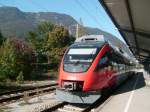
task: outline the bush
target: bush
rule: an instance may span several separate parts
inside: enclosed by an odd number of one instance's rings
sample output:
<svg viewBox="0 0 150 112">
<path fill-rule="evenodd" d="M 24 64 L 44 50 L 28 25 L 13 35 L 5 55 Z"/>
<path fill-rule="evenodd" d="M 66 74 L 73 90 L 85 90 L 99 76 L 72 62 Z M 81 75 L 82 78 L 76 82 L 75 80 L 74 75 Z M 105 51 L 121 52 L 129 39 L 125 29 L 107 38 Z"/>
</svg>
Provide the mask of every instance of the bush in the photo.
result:
<svg viewBox="0 0 150 112">
<path fill-rule="evenodd" d="M 23 72 L 21 72 L 23 71 L 19 72 L 19 74 L 16 79 L 17 83 L 20 83 L 18 84 L 23 83 L 24 79 Z"/>
<path fill-rule="evenodd" d="M 21 40 L 17 39 L 13 39 L 15 38 L 11 39 L 7 39 L 2 46 L 0 50 L 0 78 L 2 79 L 6 78 L 13 79 L 15 80 L 17 76 L 20 72 L 21 70 L 24 74 L 24 78 L 29 78 L 30 74 L 32 71 L 32 67 L 31 63 L 33 62 L 33 51 L 29 44 L 28 44 L 25 42 Z"/>
</svg>

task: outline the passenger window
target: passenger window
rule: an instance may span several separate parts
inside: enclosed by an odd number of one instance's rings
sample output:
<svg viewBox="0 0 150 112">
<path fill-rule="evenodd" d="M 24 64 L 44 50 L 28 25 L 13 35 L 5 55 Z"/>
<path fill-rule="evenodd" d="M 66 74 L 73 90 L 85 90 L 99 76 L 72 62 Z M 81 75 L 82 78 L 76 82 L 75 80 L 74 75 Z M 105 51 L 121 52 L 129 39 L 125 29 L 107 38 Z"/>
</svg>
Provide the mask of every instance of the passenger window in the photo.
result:
<svg viewBox="0 0 150 112">
<path fill-rule="evenodd" d="M 101 58 L 98 64 L 100 65 L 98 66 L 103 66 L 107 64 L 108 60 L 108 58 L 109 57 L 105 56 Z"/>
<path fill-rule="evenodd" d="M 118 71 L 118 64 L 114 61 L 112 59 L 112 63 L 113 69 L 114 71 Z"/>
<path fill-rule="evenodd" d="M 100 59 L 96 69 L 98 71 L 103 69 L 106 70 L 109 69 L 107 68 L 111 69 L 111 67 L 109 67 L 110 63 L 109 59 L 106 53 L 105 55 L 103 55 L 101 59 Z"/>
</svg>

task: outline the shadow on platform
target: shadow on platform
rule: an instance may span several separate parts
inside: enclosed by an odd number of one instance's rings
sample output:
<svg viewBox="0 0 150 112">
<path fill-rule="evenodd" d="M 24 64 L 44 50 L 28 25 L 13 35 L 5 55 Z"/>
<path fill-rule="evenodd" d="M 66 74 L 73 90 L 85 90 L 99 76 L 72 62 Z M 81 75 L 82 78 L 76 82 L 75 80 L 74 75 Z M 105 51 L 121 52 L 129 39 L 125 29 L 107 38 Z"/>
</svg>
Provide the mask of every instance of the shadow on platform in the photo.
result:
<svg viewBox="0 0 150 112">
<path fill-rule="evenodd" d="M 120 94 L 132 91 L 132 90 L 136 90 L 142 88 L 146 85 L 143 72 L 138 72 L 137 74 L 133 76 L 123 83 L 117 88 L 113 94 L 114 95 Z M 137 83 L 136 81 L 137 79 Z"/>
</svg>

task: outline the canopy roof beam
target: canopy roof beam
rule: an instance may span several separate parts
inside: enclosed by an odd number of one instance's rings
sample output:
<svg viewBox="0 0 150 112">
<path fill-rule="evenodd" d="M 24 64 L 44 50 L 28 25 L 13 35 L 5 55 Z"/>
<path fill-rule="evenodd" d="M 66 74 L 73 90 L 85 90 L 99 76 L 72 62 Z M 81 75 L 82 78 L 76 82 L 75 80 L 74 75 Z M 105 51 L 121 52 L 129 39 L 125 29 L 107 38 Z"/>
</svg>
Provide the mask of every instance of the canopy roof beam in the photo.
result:
<svg viewBox="0 0 150 112">
<path fill-rule="evenodd" d="M 138 31 L 136 30 L 133 32 L 132 30 L 124 28 L 120 29 L 120 30 L 131 33 L 134 33 L 135 32 L 137 35 L 141 35 L 143 39 L 144 38 L 150 39 L 150 34 L 148 33 L 146 33 L 142 31 Z"/>
<path fill-rule="evenodd" d="M 129 0 L 125 0 L 125 3 L 129 17 L 130 22 L 132 31 L 134 36 L 135 43 L 137 48 L 137 54 L 139 54 L 139 48 L 136 35 L 134 25 L 132 14 L 129 2 Z"/>
<path fill-rule="evenodd" d="M 139 48 L 139 52 L 140 50 L 146 52 L 150 54 L 150 50 L 145 49 L 143 48 Z M 131 46 L 129 47 L 131 48 L 135 48 L 137 47 Z"/>
</svg>

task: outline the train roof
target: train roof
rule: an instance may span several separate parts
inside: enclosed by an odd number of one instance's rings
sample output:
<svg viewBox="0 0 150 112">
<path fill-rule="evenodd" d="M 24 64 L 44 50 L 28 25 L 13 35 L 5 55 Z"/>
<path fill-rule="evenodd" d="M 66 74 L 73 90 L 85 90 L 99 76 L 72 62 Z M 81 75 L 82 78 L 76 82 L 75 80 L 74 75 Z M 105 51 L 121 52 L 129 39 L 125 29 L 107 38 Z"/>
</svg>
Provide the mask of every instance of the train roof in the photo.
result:
<svg viewBox="0 0 150 112">
<path fill-rule="evenodd" d="M 105 42 L 76 42 L 70 46 L 73 47 L 92 47 L 99 48 L 103 45 L 104 45 Z"/>
<path fill-rule="evenodd" d="M 115 37 L 107 37 L 109 36 L 104 37 L 103 35 L 87 35 L 83 36 L 79 38 L 76 39 L 74 45 L 73 43 L 74 48 L 76 46 L 82 46 L 80 45 L 86 46 L 91 45 L 92 47 L 92 45 L 96 47 L 100 47 L 101 46 L 105 43 L 108 43 L 114 50 L 115 51 L 121 55 L 125 58 L 129 60 L 133 63 L 136 63 L 136 60 L 134 56 L 130 50 L 127 45 L 117 38 Z"/>
</svg>

